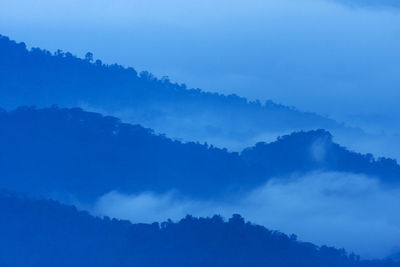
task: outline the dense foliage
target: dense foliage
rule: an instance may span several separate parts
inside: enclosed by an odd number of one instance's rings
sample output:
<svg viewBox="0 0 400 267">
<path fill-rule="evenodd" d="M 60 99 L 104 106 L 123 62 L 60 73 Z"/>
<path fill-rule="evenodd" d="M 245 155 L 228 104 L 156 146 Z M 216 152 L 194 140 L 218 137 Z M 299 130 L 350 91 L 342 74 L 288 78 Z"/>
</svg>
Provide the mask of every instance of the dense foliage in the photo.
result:
<svg viewBox="0 0 400 267">
<path fill-rule="evenodd" d="M 399 267 L 400 264 L 389 261 L 361 261 L 357 256 L 338 249 L 299 242 L 294 235 L 289 236 L 246 222 L 237 214 L 226 222 L 219 216 L 208 218 L 195 218 L 188 216 L 181 221 L 149 224 L 138 224 L 107 218 L 96 218 L 71 206 L 62 205 L 45 197 L 89 206 L 99 197 L 113 190 L 123 193 L 139 193 L 149 191 L 160 193 L 175 191 L 191 198 L 212 200 L 240 194 L 263 184 L 272 177 L 283 179 L 290 178 L 293 173 L 302 174 L 315 171 L 327 171 L 363 174 L 379 178 L 384 186 L 392 186 L 400 182 L 400 167 L 395 160 L 356 153 L 336 144 L 328 130 L 309 130 L 322 128 L 361 137 L 359 130 L 349 128 L 316 114 L 302 112 L 268 101 L 264 104 L 236 96 L 208 93 L 170 82 L 167 76 L 159 80 L 147 72 L 138 73 L 132 68 L 104 64 L 89 53 L 82 59 L 58 50 L 55 54 L 36 48 L 28 50 L 24 43 L 17 43 L 0 35 L 0 105 L 7 110 L 0 109 L 0 187 L 40 198 L 31 198 L 0 192 L 0 265 L 5 267 L 34 266 L 158 266 L 172 267 L 219 266 L 380 267 Z M 288 132 L 297 129 L 305 130 L 279 137 L 275 142 L 265 143 L 261 142 L 238 153 L 196 142 L 184 142 L 168 138 L 140 125 L 189 140 L 208 141 L 215 144 L 222 140 L 244 144 L 268 133 Z M 77 106 L 116 115 L 135 124 L 123 123 L 118 118 L 85 111 Z"/>
<path fill-rule="evenodd" d="M 174 84 L 167 78 L 158 79 L 146 71 L 138 74 L 133 68 L 125 68 L 119 65 L 106 65 L 99 61 L 93 61 L 91 53 L 84 59 L 77 58 L 70 53 L 58 51 L 54 54 L 37 48 L 27 49 L 24 43 L 16 43 L 0 35 L 0 106 L 7 109 L 12 109 L 22 105 L 35 105 L 46 108 L 55 103 L 63 107 L 86 107 L 117 116 L 129 122 L 137 123 L 174 137 L 182 138 L 186 140 L 205 141 L 230 147 L 241 147 L 252 144 L 253 140 L 266 133 L 288 132 L 295 130 L 309 130 L 319 128 L 358 133 L 355 129 L 350 130 L 332 120 L 310 113 L 301 112 L 269 101 L 262 103 L 234 95 L 225 95 L 204 92 L 198 89 L 187 89 L 185 85 Z"/>
<path fill-rule="evenodd" d="M 0 209 L 2 213 L 0 217 L 0 258 L 1 266 L 6 267 L 39 266 L 43 267 L 118 266 L 142 266 L 187 267 L 204 266 L 215 267 L 225 266 L 318 267 L 339 267 L 396 267 L 400 265 L 389 261 L 360 261 L 358 257 L 352 254 L 348 255 L 345 251 L 325 246 L 319 247 L 312 244 L 297 241 L 294 235 L 290 236 L 245 222 L 239 215 L 235 215 L 227 222 L 217 215 L 211 218 L 194 218 L 190 216 L 176 223 L 171 222 L 148 224 L 132 224 L 126 221 L 95 218 L 84 212 L 79 212 L 73 207 L 65 206 L 53 201 L 28 199 L 3 192 L 0 195 Z"/>
<path fill-rule="evenodd" d="M 61 109 L 56 107 L 45 109 L 38 109 L 31 107 L 24 107 L 11 112 L 0 111 L 0 186 L 11 190 L 49 196 L 72 195 L 82 200 L 91 200 L 113 190 L 129 193 L 146 191 L 163 192 L 175 189 L 182 193 L 195 197 L 217 197 L 224 193 L 252 188 L 265 183 L 269 177 L 284 177 L 295 172 L 308 172 L 317 170 L 362 173 L 379 177 L 388 184 L 398 182 L 400 167 L 394 160 L 386 159 L 375 160 L 372 156 L 354 153 L 332 142 L 331 134 L 323 130 L 293 133 L 269 144 L 260 143 L 239 153 L 233 153 L 204 144 L 174 141 L 140 126 L 121 123 L 118 119 L 76 109 Z"/>
</svg>

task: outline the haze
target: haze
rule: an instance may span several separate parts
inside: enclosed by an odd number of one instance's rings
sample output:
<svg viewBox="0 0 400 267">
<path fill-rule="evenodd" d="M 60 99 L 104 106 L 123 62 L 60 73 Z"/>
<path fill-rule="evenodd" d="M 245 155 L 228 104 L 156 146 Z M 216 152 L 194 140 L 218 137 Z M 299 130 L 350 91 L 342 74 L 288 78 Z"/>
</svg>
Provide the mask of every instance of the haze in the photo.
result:
<svg viewBox="0 0 400 267">
<path fill-rule="evenodd" d="M 322 0 L 278 1 L 189 1 L 171 0 L 129 1 L 125 0 L 107 1 L 48 1 L 4 0 L 0 5 L 0 32 L 18 41 L 25 41 L 28 46 L 38 46 L 53 51 L 60 49 L 82 56 L 88 51 L 109 64 L 117 62 L 141 70 L 148 70 L 160 77 L 166 75 L 175 81 L 206 90 L 238 94 L 253 99 L 268 99 L 306 111 L 316 112 L 355 126 L 360 126 L 369 132 L 395 134 L 400 132 L 400 90 L 400 14 L 395 1 L 326 1 Z"/>
</svg>

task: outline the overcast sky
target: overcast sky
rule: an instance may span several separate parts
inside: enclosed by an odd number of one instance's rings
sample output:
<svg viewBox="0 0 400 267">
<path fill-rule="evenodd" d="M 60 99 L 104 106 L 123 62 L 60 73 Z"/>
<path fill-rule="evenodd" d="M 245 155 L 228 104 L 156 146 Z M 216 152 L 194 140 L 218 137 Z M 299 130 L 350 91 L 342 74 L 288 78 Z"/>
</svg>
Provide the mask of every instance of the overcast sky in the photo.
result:
<svg viewBox="0 0 400 267">
<path fill-rule="evenodd" d="M 168 76 L 174 81 L 185 83 L 189 86 L 225 93 L 234 93 L 251 98 L 268 99 L 306 111 L 312 111 L 376 131 L 400 132 L 400 9 L 397 0 L 157 0 L 0 0 L 0 33 L 18 41 L 23 41 L 29 46 L 41 47 L 53 51 L 61 49 L 82 57 L 88 50 L 107 63 L 118 63 L 141 70 L 147 70 L 159 76 Z M 357 187 L 347 183 L 348 176 L 340 175 L 341 179 L 336 179 L 336 174 L 317 175 L 321 183 L 310 183 L 308 178 L 301 178 L 299 183 L 284 185 L 268 184 L 259 190 L 270 194 L 251 193 L 246 201 L 233 207 L 252 220 L 288 232 L 297 232 L 304 240 L 346 247 L 367 256 L 384 257 L 398 244 L 399 218 L 390 208 L 400 195 L 398 191 L 385 191 L 371 178 L 359 176 Z M 121 196 L 115 193 L 102 198 L 97 208 L 99 213 L 132 219 L 129 212 L 136 206 L 146 208 L 143 216 L 159 214 L 141 203 L 142 199 L 155 207 L 157 212 L 166 202 L 170 208 L 170 196 Z M 181 203 L 173 210 L 167 210 L 169 216 L 180 217 L 189 211 L 199 215 L 224 211 L 228 216 L 235 210 L 223 202 L 220 211 L 210 210 L 207 202 L 194 205 L 190 203 L 182 207 Z M 335 177 L 327 182 L 343 182 L 351 197 L 341 194 L 335 199 L 324 193 L 334 185 L 326 182 L 326 177 Z M 258 216 L 272 210 L 281 212 L 274 222 L 267 216 Z M 290 206 L 282 207 L 286 203 L 300 203 L 305 210 Z M 315 225 L 325 225 L 319 229 L 307 228 Z M 342 219 L 339 225 L 332 218 Z M 291 201 L 281 202 L 286 196 Z M 113 207 L 116 202 L 120 210 Z M 294 220 L 299 222 L 293 227 Z M 316 216 L 310 217 L 310 211 Z"/>
<path fill-rule="evenodd" d="M 400 117 L 400 10 L 396 0 L 246 0 L 193 1 L 183 0 L 96 0 L 51 0 L 2 0 L 0 4 L 0 33 L 18 41 L 25 41 L 28 46 L 37 46 L 53 51 L 59 48 L 81 56 L 88 51 L 109 64 L 116 62 L 142 70 L 148 70 L 159 76 L 169 76 L 172 80 L 185 83 L 189 86 L 226 93 L 236 93 L 250 98 L 269 99 L 307 111 L 314 111 L 340 120 L 373 128 L 378 131 L 382 130 L 400 132 L 400 126 L 396 126 L 395 120 Z"/>
</svg>

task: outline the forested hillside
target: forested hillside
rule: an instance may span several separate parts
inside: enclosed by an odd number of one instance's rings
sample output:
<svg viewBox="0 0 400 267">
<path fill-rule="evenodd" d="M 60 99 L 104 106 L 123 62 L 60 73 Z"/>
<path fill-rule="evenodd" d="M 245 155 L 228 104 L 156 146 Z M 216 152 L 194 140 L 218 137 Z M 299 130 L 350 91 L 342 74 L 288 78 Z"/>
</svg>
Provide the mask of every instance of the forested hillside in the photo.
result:
<svg viewBox="0 0 400 267">
<path fill-rule="evenodd" d="M 63 107 L 80 107 L 116 116 L 127 122 L 137 123 L 153 129 L 159 133 L 165 133 L 169 136 L 192 141 L 208 142 L 237 150 L 264 138 L 298 130 L 310 130 L 321 128 L 333 131 L 345 132 L 347 136 L 362 133 L 358 130 L 347 128 L 333 120 L 311 113 L 306 113 L 268 101 L 264 103 L 257 101 L 249 101 L 245 98 L 234 95 L 225 95 L 204 92 L 199 89 L 187 89 L 186 86 L 170 82 L 168 78 L 158 79 L 148 72 L 137 73 L 133 68 L 125 68 L 119 65 L 105 65 L 100 60 L 94 61 L 91 53 L 84 59 L 80 59 L 69 53 L 58 51 L 54 53 L 36 48 L 28 50 L 24 43 L 17 43 L 4 36 L 0 36 L 0 104 L 3 108 L 13 109 L 21 105 L 35 105 L 46 108 L 55 103 Z"/>
<path fill-rule="evenodd" d="M 251 189 L 265 183 L 270 177 L 285 177 L 295 172 L 302 173 L 318 170 L 357 173 L 375 176 L 387 184 L 398 183 L 400 167 L 394 159 L 374 159 L 372 155 L 364 155 L 349 151 L 333 142 L 330 134 L 323 130 L 295 133 L 280 138 L 274 143 L 260 143 L 239 153 L 233 153 L 206 144 L 192 143 L 182 143 L 154 133 L 150 130 L 137 125 L 126 124 L 113 117 L 105 117 L 96 113 L 86 112 L 77 108 L 72 109 L 23 107 L 11 112 L 0 111 L 0 187 L 16 191 L 48 196 L 72 195 L 82 200 L 91 200 L 113 190 L 127 193 L 142 192 L 148 190 L 159 193 L 173 190 L 200 198 L 217 197 L 225 193 Z"/>
<path fill-rule="evenodd" d="M 171 267 L 203 266 L 216 267 L 224 266 L 321 267 L 396 267 L 400 265 L 391 261 L 360 261 L 358 256 L 330 247 L 318 247 L 312 244 L 297 241 L 295 235 L 288 236 L 245 221 L 240 215 L 235 215 L 226 222 L 219 216 L 208 218 L 195 218 L 188 216 L 180 221 L 148 224 L 138 224 L 107 218 L 95 218 L 84 212 L 79 212 L 73 207 L 62 205 L 54 201 L 30 199 L 5 192 L 0 192 L 0 209 L 2 213 L 0 217 L 0 258 L 1 266 L 6 267 L 39 266 L 43 267 L 98 266 L 129 266 L 154 267 L 158 266 Z"/>
</svg>

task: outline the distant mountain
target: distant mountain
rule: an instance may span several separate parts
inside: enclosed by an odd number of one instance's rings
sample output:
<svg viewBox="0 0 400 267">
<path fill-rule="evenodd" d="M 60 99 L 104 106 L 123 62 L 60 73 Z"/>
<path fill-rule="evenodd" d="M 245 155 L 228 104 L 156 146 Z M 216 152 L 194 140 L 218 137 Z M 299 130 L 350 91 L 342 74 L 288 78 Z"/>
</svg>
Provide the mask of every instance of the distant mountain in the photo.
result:
<svg viewBox="0 0 400 267">
<path fill-rule="evenodd" d="M 246 149 L 241 153 L 234 153 L 205 144 L 179 142 L 154 133 L 150 130 L 137 125 L 126 124 L 113 117 L 109 117 L 75 108 L 71 109 L 22 107 L 12 112 L 0 111 L 0 187 L 16 191 L 57 198 L 72 196 L 82 200 L 91 201 L 104 194 L 114 190 L 125 193 L 134 193 L 146 191 L 163 192 L 174 190 L 198 198 L 216 198 L 224 194 L 251 189 L 263 184 L 271 177 L 284 177 L 295 173 L 308 172 L 318 170 L 357 173 L 375 176 L 387 184 L 399 183 L 400 167 L 395 160 L 383 158 L 376 159 L 371 155 L 364 155 L 349 151 L 333 142 L 330 134 L 323 130 L 299 132 L 284 136 L 269 144 L 261 143 Z"/>
<path fill-rule="evenodd" d="M 176 223 L 172 222 L 145 224 L 135 224 L 125 221 L 95 218 L 84 212 L 79 212 L 73 207 L 62 205 L 54 201 L 30 199 L 4 192 L 0 192 L 0 263 L 2 267 L 39 266 L 43 267 L 118 266 L 134 266 L 193 267 L 200 266 L 219 267 L 223 266 L 320 267 L 396 267 L 400 265 L 389 260 L 361 261 L 358 256 L 327 246 L 318 247 L 312 244 L 298 241 L 294 235 L 288 235 L 246 222 L 239 215 L 235 215 L 227 222 L 217 215 L 211 218 L 194 218 L 190 216 Z"/>
<path fill-rule="evenodd" d="M 325 129 L 337 132 L 344 132 L 348 135 L 360 135 L 362 131 L 348 128 L 332 120 L 313 113 L 308 113 L 270 102 L 249 101 L 243 97 L 204 92 L 199 89 L 188 89 L 183 85 L 172 83 L 166 78 L 158 79 L 148 72 L 137 73 L 133 68 L 125 68 L 119 65 L 105 65 L 100 60 L 94 61 L 89 53 L 85 59 L 78 58 L 69 53 L 58 51 L 53 54 L 47 51 L 35 48 L 28 51 L 24 43 L 17 43 L 0 35 L 0 106 L 7 109 L 13 109 L 22 105 L 36 105 L 40 107 L 48 107 L 55 104 L 65 107 L 82 107 L 88 110 L 116 116 L 126 122 L 136 123 L 153 129 L 157 132 L 188 141 L 196 141 L 212 143 L 238 151 L 247 146 L 271 136 L 275 137 L 281 134 L 299 130 Z"/>
<path fill-rule="evenodd" d="M 307 172 L 313 170 L 358 173 L 378 177 L 385 183 L 396 184 L 400 184 L 400 167 L 395 159 L 383 158 L 375 159 L 372 154 L 362 154 L 351 151 L 340 145 L 333 142 L 333 138 L 331 134 L 324 130 L 316 130 L 305 132 L 296 132 L 292 134 L 279 137 L 276 142 L 269 143 L 259 142 L 254 147 L 246 148 L 241 154 L 241 158 L 258 173 L 272 172 L 276 175 L 285 174 L 292 172 Z"/>
</svg>

